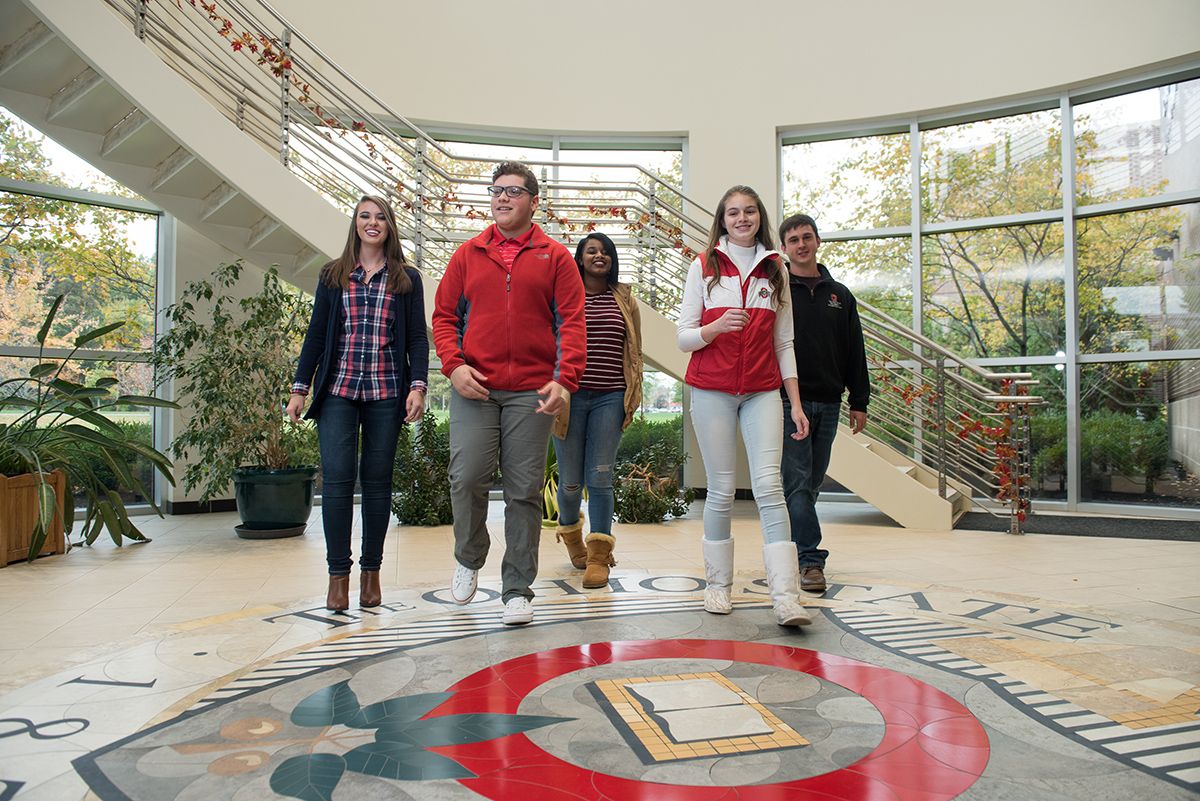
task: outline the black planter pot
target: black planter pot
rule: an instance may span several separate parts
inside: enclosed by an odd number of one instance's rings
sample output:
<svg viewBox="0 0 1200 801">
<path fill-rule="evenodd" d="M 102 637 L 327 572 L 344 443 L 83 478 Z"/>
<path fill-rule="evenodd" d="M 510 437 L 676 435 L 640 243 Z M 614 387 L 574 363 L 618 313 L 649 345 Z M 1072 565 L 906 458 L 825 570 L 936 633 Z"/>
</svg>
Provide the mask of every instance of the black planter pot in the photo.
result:
<svg viewBox="0 0 1200 801">
<path fill-rule="evenodd" d="M 245 467 L 234 470 L 235 497 L 242 524 L 235 527 L 239 537 L 250 539 L 265 539 L 295 536 L 303 533 L 313 506 L 315 478 L 318 468 L 308 466 L 295 468 L 271 469 L 260 467 Z"/>
</svg>

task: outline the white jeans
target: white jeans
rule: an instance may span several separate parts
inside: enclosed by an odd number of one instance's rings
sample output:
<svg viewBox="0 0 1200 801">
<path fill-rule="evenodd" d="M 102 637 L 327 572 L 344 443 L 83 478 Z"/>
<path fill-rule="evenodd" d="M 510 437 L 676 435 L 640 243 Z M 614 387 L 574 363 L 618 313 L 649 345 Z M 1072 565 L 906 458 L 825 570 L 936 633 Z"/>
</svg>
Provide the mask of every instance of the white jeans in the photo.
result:
<svg viewBox="0 0 1200 801">
<path fill-rule="evenodd" d="M 706 540 L 724 540 L 730 538 L 730 519 L 735 490 L 736 444 L 737 429 L 740 425 L 750 470 L 751 485 L 758 507 L 764 543 L 791 541 L 790 523 L 782 487 L 780 468 L 783 436 L 782 400 L 778 391 L 736 395 L 718 391 L 693 388 L 691 410 L 693 424 L 705 467 L 708 487 L 704 510 L 704 536 Z"/>
</svg>

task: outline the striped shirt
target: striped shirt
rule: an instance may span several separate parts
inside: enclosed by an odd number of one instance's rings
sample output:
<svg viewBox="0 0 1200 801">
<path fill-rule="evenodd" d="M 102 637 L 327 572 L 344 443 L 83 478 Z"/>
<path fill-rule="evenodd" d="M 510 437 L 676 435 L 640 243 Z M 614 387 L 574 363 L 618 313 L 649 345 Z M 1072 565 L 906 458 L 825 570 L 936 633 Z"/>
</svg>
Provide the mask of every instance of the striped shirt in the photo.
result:
<svg viewBox="0 0 1200 801">
<path fill-rule="evenodd" d="M 599 294 L 586 296 L 585 309 L 587 332 L 587 353 L 586 366 L 580 381 L 580 388 L 595 391 L 624 390 L 626 386 L 624 371 L 624 347 L 627 334 L 624 316 L 611 289 Z"/>
<path fill-rule="evenodd" d="M 395 311 L 393 295 L 387 291 L 388 269 L 386 265 L 364 285 L 365 269 L 360 265 L 351 273 L 348 286 L 342 293 L 342 333 L 336 369 L 331 380 L 329 394 L 352 400 L 374 401 L 396 397 L 401 394 L 398 386 L 400 377 L 391 347 Z"/>
</svg>

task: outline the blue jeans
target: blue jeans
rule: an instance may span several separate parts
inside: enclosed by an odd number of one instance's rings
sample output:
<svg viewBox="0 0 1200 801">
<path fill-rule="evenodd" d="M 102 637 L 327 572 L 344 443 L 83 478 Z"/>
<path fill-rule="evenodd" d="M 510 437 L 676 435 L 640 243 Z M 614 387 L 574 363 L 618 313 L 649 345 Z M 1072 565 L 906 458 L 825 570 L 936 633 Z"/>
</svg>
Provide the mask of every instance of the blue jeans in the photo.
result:
<svg viewBox="0 0 1200 801">
<path fill-rule="evenodd" d="M 386 532 L 389 524 L 393 469 L 404 399 L 400 397 L 377 401 L 354 401 L 330 395 L 324 401 L 318 422 L 318 432 L 323 478 L 322 515 L 329 575 L 349 575 L 352 565 L 350 541 L 353 515 L 353 497 L 356 475 L 361 485 L 362 551 L 359 561 L 361 571 L 376 571 L 380 569 Z M 360 462 L 358 456 L 360 428 L 362 450 Z"/>
<path fill-rule="evenodd" d="M 579 390 L 571 398 L 568 430 L 564 439 L 553 438 L 559 473 L 557 497 L 560 525 L 565 526 L 578 522 L 582 497 L 582 487 L 586 486 L 589 499 L 588 506 L 592 533 L 611 534 L 614 505 L 612 474 L 625 416 L 624 390 L 599 391 Z"/>
<path fill-rule="evenodd" d="M 791 419 L 791 405 L 785 398 L 783 404 L 784 436 L 783 456 L 781 465 L 784 491 L 791 527 L 791 536 L 797 547 L 800 565 L 824 567 L 829 552 L 819 548 L 822 534 L 815 507 L 821 485 L 825 477 L 838 424 L 841 403 L 800 401 L 809 422 L 810 436 L 798 441 L 790 438 L 796 429 Z"/>
</svg>

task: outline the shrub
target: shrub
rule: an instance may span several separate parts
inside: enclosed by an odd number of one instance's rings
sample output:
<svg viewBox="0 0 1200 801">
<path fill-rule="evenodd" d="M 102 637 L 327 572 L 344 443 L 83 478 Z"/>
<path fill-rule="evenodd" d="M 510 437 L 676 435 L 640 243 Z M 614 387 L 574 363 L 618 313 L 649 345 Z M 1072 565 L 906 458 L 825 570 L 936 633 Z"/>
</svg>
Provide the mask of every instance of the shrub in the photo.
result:
<svg viewBox="0 0 1200 801">
<path fill-rule="evenodd" d="M 617 520 L 624 523 L 659 523 L 668 515 L 680 516 L 686 513 L 695 496 L 694 489 L 681 487 L 681 471 L 686 458 L 682 443 L 682 417 L 652 423 L 639 415 L 626 431 L 619 450 L 613 486 Z"/>
<path fill-rule="evenodd" d="M 683 426 L 683 416 L 679 415 L 667 419 L 653 420 L 639 413 L 634 418 L 629 427 L 623 432 L 616 458 L 617 463 L 633 460 L 648 446 L 656 442 L 663 441 L 675 443 L 682 446 Z"/>
<path fill-rule="evenodd" d="M 1146 420 L 1134 415 L 1110 410 L 1099 410 L 1084 417 L 1081 424 L 1083 445 L 1082 462 L 1085 476 L 1108 474 L 1144 477 L 1146 494 L 1153 494 L 1154 481 L 1162 476 L 1169 462 L 1169 440 L 1166 422 L 1159 416 Z"/>
<path fill-rule="evenodd" d="M 418 424 L 402 426 L 395 459 L 391 510 L 401 524 L 429 526 L 444 525 L 453 521 L 448 474 L 449 462 L 449 439 L 448 422 L 439 423 L 433 412 L 427 409 Z"/>
<path fill-rule="evenodd" d="M 1065 490 L 1066 462 L 1067 457 L 1066 442 L 1066 416 L 1060 411 L 1036 414 L 1030 418 L 1031 450 L 1033 455 L 1031 468 L 1035 479 L 1039 486 L 1050 476 L 1058 476 L 1060 490 Z"/>
</svg>

